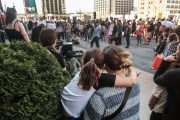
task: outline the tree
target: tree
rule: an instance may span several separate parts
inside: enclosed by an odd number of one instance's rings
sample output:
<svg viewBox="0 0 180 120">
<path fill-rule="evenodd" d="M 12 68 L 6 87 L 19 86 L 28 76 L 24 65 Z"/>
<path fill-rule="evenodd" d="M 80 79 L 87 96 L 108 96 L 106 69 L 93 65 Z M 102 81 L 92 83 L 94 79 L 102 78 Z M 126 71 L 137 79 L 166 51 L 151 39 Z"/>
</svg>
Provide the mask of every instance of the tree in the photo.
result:
<svg viewBox="0 0 180 120">
<path fill-rule="evenodd" d="M 56 119 L 58 116 L 58 112 L 57 110 L 58 106 L 58 102 L 59 95 L 70 78 L 70 75 L 66 71 L 62 70 L 59 64 L 54 56 L 48 53 L 47 49 L 43 48 L 37 43 L 16 42 L 8 46 L 1 44 L 0 47 L 0 90 L 0 115 L 2 120 L 12 119 L 15 120 L 38 120 L 36 119 L 49 120 Z"/>
</svg>

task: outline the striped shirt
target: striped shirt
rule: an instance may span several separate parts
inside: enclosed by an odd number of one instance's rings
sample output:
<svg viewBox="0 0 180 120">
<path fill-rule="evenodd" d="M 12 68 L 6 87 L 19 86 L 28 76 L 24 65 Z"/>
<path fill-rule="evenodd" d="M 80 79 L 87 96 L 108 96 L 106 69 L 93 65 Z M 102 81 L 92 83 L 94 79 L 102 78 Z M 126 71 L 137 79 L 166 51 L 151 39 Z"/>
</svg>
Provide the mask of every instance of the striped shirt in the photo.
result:
<svg viewBox="0 0 180 120">
<path fill-rule="evenodd" d="M 106 117 L 112 114 L 118 109 L 121 104 L 125 94 L 125 88 L 111 88 L 105 87 L 107 88 L 102 88 L 95 92 L 91 98 L 84 111 L 84 119 L 87 120 L 100 120 L 104 117 Z M 132 89 L 127 102 L 124 108 L 123 109 L 113 120 L 139 120 L 139 116 L 140 98 L 140 90 L 139 83 L 132 88 Z"/>
</svg>

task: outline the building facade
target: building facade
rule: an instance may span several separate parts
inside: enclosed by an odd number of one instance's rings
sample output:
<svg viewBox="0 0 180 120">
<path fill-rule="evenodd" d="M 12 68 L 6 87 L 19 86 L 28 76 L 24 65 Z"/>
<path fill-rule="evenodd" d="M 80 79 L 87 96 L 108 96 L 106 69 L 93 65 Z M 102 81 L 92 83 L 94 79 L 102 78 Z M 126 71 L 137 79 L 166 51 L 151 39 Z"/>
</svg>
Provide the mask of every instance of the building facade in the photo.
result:
<svg viewBox="0 0 180 120">
<path fill-rule="evenodd" d="M 43 3 L 45 11 L 47 14 L 60 15 L 65 15 L 66 14 L 65 1 L 66 0 L 43 0 Z"/>
<path fill-rule="evenodd" d="M 104 19 L 110 16 L 114 16 L 123 15 L 121 16 L 125 15 L 129 15 L 133 9 L 134 0 L 94 0 L 94 9 L 96 13 L 96 16 L 99 20 L 100 18 Z"/>
<path fill-rule="evenodd" d="M 171 17 L 178 16 L 180 13 L 180 0 L 139 0 L 138 7 L 138 16 L 143 18 L 147 18 L 147 17 L 151 18 L 153 17 L 158 18 Z"/>
</svg>

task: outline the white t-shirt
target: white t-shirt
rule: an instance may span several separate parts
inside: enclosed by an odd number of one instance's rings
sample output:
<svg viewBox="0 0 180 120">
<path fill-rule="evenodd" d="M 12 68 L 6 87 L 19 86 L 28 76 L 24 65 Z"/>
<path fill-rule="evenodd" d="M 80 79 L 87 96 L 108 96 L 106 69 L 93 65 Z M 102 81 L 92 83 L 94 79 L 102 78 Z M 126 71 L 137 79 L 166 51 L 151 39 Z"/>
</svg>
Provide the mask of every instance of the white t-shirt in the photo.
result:
<svg viewBox="0 0 180 120">
<path fill-rule="evenodd" d="M 78 87 L 79 76 L 80 72 L 79 71 L 76 75 L 71 81 L 64 89 L 61 95 L 61 102 L 63 106 L 65 111 L 71 116 L 75 118 L 76 118 L 80 117 L 83 110 L 86 106 L 89 100 L 95 91 L 96 91 L 92 86 L 90 90 L 83 90 L 79 85 Z"/>
</svg>

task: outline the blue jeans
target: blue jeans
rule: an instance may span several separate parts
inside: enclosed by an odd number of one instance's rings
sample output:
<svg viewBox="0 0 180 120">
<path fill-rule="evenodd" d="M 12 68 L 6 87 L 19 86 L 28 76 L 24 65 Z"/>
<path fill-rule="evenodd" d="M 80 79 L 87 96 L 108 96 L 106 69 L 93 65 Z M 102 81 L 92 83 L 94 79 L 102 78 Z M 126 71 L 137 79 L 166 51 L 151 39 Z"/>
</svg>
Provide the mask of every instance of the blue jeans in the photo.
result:
<svg viewBox="0 0 180 120">
<path fill-rule="evenodd" d="M 99 48 L 100 48 L 99 43 L 99 38 L 96 36 L 92 39 L 91 44 L 91 49 L 93 47 L 94 41 L 96 43 L 96 47 Z"/>
</svg>

